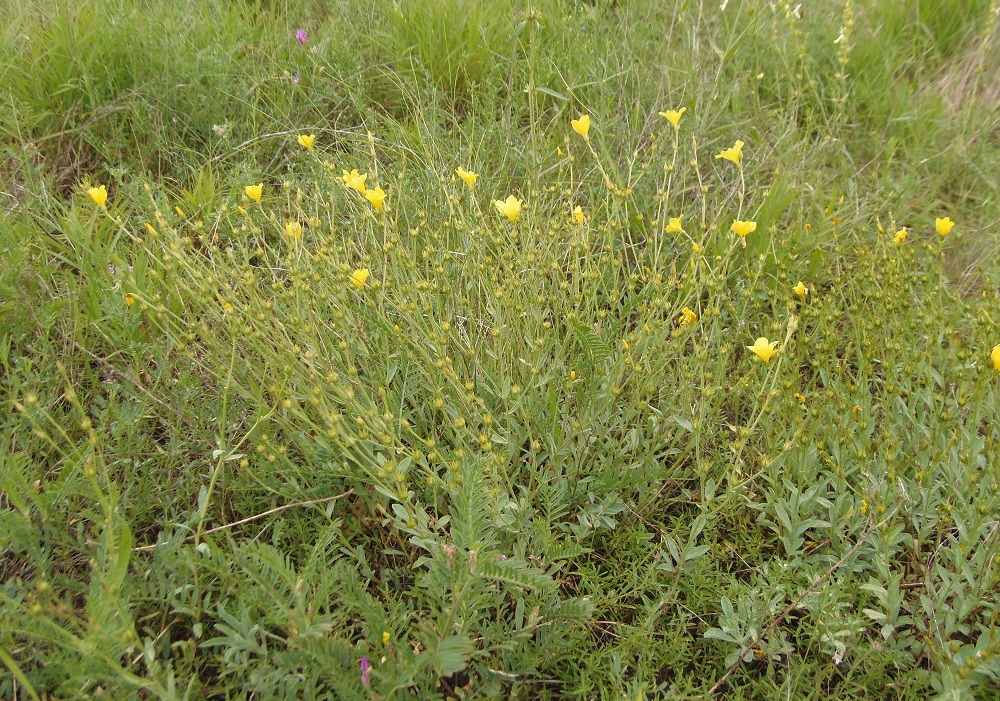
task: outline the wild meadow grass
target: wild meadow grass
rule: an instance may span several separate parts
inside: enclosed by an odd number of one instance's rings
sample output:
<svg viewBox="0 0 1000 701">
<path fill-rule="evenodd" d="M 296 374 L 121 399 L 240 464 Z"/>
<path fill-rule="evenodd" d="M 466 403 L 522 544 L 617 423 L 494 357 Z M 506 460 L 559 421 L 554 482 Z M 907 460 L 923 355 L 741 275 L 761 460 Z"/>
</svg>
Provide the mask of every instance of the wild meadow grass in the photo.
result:
<svg viewBox="0 0 1000 701">
<path fill-rule="evenodd" d="M 1000 270 L 998 259 L 1000 8 L 995 0 L 631 2 L 408 0 L 390 4 L 247 2 L 56 2 L 0 3 L 0 207 L 0 428 L 0 699 L 392 699 L 996 698 L 1000 691 Z"/>
</svg>

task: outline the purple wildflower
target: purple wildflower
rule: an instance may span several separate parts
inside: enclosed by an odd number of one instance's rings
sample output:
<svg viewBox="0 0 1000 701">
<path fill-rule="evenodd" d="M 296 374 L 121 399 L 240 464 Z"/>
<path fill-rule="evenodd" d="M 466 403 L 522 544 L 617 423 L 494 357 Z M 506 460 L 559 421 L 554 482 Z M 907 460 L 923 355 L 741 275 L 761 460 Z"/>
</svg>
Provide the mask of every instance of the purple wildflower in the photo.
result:
<svg viewBox="0 0 1000 701">
<path fill-rule="evenodd" d="M 308 35 L 305 29 L 300 28 L 296 31 L 295 36 L 300 45 L 304 45 L 308 40 Z"/>
<path fill-rule="evenodd" d="M 363 686 L 368 686 L 369 682 L 369 674 L 370 664 L 367 656 L 362 656 L 360 663 L 361 672 L 362 674 L 361 679 Z"/>
<path fill-rule="evenodd" d="M 300 73 L 296 72 L 292 77 L 293 82 L 297 85 L 301 83 L 301 77 Z"/>
</svg>

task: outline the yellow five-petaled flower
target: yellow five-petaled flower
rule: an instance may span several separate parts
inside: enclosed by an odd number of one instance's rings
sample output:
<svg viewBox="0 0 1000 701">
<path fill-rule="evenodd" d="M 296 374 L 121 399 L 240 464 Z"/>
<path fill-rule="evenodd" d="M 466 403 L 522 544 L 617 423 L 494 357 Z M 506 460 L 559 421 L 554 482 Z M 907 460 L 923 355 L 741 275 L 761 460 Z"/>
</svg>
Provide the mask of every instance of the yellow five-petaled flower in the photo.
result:
<svg viewBox="0 0 1000 701">
<path fill-rule="evenodd" d="M 366 189 L 365 182 L 368 174 L 359 174 L 358 170 L 354 169 L 349 172 L 345 168 L 342 179 L 347 187 L 354 189 L 363 194 Z"/>
<path fill-rule="evenodd" d="M 466 184 L 470 190 L 472 189 L 479 176 L 476 172 L 468 171 L 463 168 L 459 167 L 455 172 Z"/>
<path fill-rule="evenodd" d="M 367 269 L 355 269 L 350 279 L 351 283 L 359 289 L 363 289 L 366 282 L 370 275 L 370 271 Z"/>
<path fill-rule="evenodd" d="M 376 211 L 381 211 L 383 207 L 384 201 L 386 198 L 386 194 L 379 185 L 374 189 L 366 189 L 364 193 L 366 198 L 372 205 Z"/>
<path fill-rule="evenodd" d="M 691 324 L 697 321 L 698 316 L 694 311 L 687 307 L 684 307 L 681 312 L 681 315 L 678 320 L 681 325 Z"/>
<path fill-rule="evenodd" d="M 777 349 L 778 341 L 771 341 L 770 343 L 766 337 L 761 337 L 756 339 L 755 343 L 751 346 L 747 346 L 747 349 L 754 353 L 766 363 L 777 353 Z"/>
<path fill-rule="evenodd" d="M 494 199 L 493 203 L 499 213 L 507 217 L 513 223 L 520 215 L 523 202 L 513 195 L 509 195 L 504 201 Z"/>
<path fill-rule="evenodd" d="M 894 235 L 893 240 L 896 244 L 900 244 L 905 242 L 908 233 L 906 229 L 902 228 Z"/>
<path fill-rule="evenodd" d="M 288 235 L 297 241 L 301 240 L 302 232 L 302 225 L 298 222 L 287 222 L 285 226 L 285 230 Z"/>
<path fill-rule="evenodd" d="M 1000 373 L 1000 343 L 992 349 L 991 356 L 991 360 L 994 367 Z"/>
<path fill-rule="evenodd" d="M 660 116 L 665 118 L 675 129 L 679 129 L 679 123 L 687 107 L 683 107 L 679 110 L 668 110 L 664 112 L 659 112 Z"/>
<path fill-rule="evenodd" d="M 244 191 L 247 197 L 255 202 L 260 203 L 262 196 L 263 184 L 261 183 L 257 185 L 249 185 L 245 187 Z"/>
<path fill-rule="evenodd" d="M 808 289 L 800 280 L 797 285 L 792 290 L 799 296 L 804 298 L 809 293 Z"/>
<path fill-rule="evenodd" d="M 95 203 L 102 208 L 106 209 L 107 193 L 106 189 L 104 185 L 99 185 L 101 186 L 88 188 L 86 192 Z"/>
<path fill-rule="evenodd" d="M 312 150 L 315 138 L 314 133 L 309 135 L 298 135 L 298 143 L 302 146 L 308 150 Z"/>
<path fill-rule="evenodd" d="M 682 217 L 670 217 L 667 225 L 665 228 L 666 233 L 679 233 L 683 231 L 682 221 Z"/>
<path fill-rule="evenodd" d="M 734 219 L 731 229 L 732 231 L 740 236 L 744 249 L 746 246 L 746 236 L 750 233 L 754 232 L 756 228 L 756 222 L 752 221 L 745 221 Z"/>
<path fill-rule="evenodd" d="M 581 206 L 577 206 L 573 211 L 573 217 L 578 224 L 582 225 L 584 222 L 584 214 Z"/>
<path fill-rule="evenodd" d="M 579 119 L 571 120 L 571 125 L 574 131 L 576 132 L 586 139 L 591 125 L 591 121 L 589 115 L 584 114 Z"/>
<path fill-rule="evenodd" d="M 714 157 L 721 158 L 731 161 L 737 165 L 741 165 L 742 155 L 742 148 L 744 145 L 744 141 L 737 140 L 732 148 L 722 150 L 722 151 Z"/>
<path fill-rule="evenodd" d="M 937 233 L 942 237 L 947 236 L 952 230 L 955 223 L 948 217 L 943 218 L 936 218 L 935 222 Z"/>
</svg>

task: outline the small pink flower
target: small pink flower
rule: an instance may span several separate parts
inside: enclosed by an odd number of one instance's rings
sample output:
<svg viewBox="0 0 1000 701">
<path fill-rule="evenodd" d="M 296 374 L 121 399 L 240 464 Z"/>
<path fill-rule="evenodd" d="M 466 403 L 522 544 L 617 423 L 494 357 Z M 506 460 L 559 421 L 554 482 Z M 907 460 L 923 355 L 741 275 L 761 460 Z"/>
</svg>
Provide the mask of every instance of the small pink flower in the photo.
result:
<svg viewBox="0 0 1000 701">
<path fill-rule="evenodd" d="M 296 72 L 292 77 L 293 82 L 297 85 L 301 83 L 301 77 L 300 73 Z"/>
<path fill-rule="evenodd" d="M 296 31 L 295 36 L 300 45 L 304 45 L 308 40 L 308 35 L 305 29 L 300 28 Z"/>
<path fill-rule="evenodd" d="M 363 686 L 368 686 L 369 682 L 369 676 L 370 664 L 367 656 L 363 656 L 360 662 L 360 666 L 362 675 L 361 679 Z"/>
</svg>

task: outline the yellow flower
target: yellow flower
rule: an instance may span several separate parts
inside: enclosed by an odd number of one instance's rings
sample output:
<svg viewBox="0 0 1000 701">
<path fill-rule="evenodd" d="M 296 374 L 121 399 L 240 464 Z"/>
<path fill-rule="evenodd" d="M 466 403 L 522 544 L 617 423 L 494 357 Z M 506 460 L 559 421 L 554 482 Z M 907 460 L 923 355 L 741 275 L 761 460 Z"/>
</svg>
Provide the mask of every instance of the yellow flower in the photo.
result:
<svg viewBox="0 0 1000 701">
<path fill-rule="evenodd" d="M 904 228 L 898 231 L 893 238 L 893 240 L 896 244 L 900 244 L 906 241 L 908 231 Z"/>
<path fill-rule="evenodd" d="M 125 299 L 127 306 L 131 307 L 134 303 L 135 301 L 133 296 L 130 292 L 125 295 Z"/>
<path fill-rule="evenodd" d="M 145 226 L 148 232 L 153 236 L 157 236 L 157 233 L 155 229 L 152 225 L 151 223 L 147 222 L 146 221 Z"/>
<path fill-rule="evenodd" d="M 679 233 L 683 230 L 682 223 L 682 217 L 670 217 L 668 224 L 665 228 L 666 233 Z"/>
<path fill-rule="evenodd" d="M 379 185 L 374 189 L 366 189 L 364 193 L 366 198 L 372 205 L 377 212 L 382 210 L 384 201 L 386 197 L 386 194 Z"/>
<path fill-rule="evenodd" d="M 992 349 L 991 356 L 991 360 L 994 367 L 1000 373 L 1000 343 Z"/>
<path fill-rule="evenodd" d="M 771 341 L 770 343 L 766 337 L 761 337 L 756 339 L 754 345 L 745 347 L 762 359 L 766 364 L 777 352 L 776 348 L 779 341 Z"/>
<path fill-rule="evenodd" d="M 466 183 L 470 190 L 472 189 L 479 176 L 478 173 L 466 170 L 460 167 L 454 172 Z"/>
<path fill-rule="evenodd" d="M 351 171 L 343 170 L 343 175 L 342 179 L 348 187 L 354 189 L 363 194 L 364 194 L 366 189 L 365 182 L 368 174 L 359 174 L 358 170 L 355 169 Z"/>
<path fill-rule="evenodd" d="M 179 206 L 175 206 L 175 211 L 178 215 L 179 216 L 185 219 L 187 215 L 185 213 Z"/>
<path fill-rule="evenodd" d="M 732 148 L 722 150 L 722 151 L 714 157 L 729 160 L 738 165 L 741 165 L 742 153 L 742 147 L 744 146 L 744 142 L 737 140 Z"/>
<path fill-rule="evenodd" d="M 578 205 L 573 211 L 573 216 L 577 223 L 581 225 L 584 223 L 584 216 L 582 208 Z"/>
<path fill-rule="evenodd" d="M 245 187 L 244 191 L 247 197 L 255 202 L 259 203 L 262 196 L 263 183 L 256 185 L 250 185 Z"/>
<path fill-rule="evenodd" d="M 804 298 L 809 292 L 808 288 L 800 281 L 799 281 L 797 285 L 792 289 L 796 294 Z"/>
<path fill-rule="evenodd" d="M 690 324 L 696 322 L 698 317 L 696 313 L 688 307 L 684 307 L 678 320 L 681 325 Z"/>
<path fill-rule="evenodd" d="M 285 230 L 288 235 L 297 241 L 301 239 L 302 233 L 302 227 L 301 223 L 297 222 L 288 222 L 285 226 Z"/>
<path fill-rule="evenodd" d="M 228 302 L 226 302 L 223 307 L 224 311 L 228 313 L 228 312 L 232 312 L 234 308 L 232 304 Z"/>
<path fill-rule="evenodd" d="M 686 110 L 686 107 L 683 107 L 679 110 L 668 110 L 664 112 L 659 112 L 659 115 L 664 118 L 673 125 L 675 129 L 679 129 L 679 123 L 683 114 Z"/>
<path fill-rule="evenodd" d="M 298 139 L 298 143 L 302 146 L 308 150 L 312 150 L 315 138 L 314 133 L 309 135 L 299 135 Z"/>
<path fill-rule="evenodd" d="M 955 223 L 948 217 L 943 218 L 936 218 L 935 222 L 937 234 L 938 232 L 941 237 L 947 236 L 951 231 Z"/>
<path fill-rule="evenodd" d="M 237 212 L 243 216 L 248 216 L 248 214 L 247 210 L 240 205 L 237 205 Z"/>
<path fill-rule="evenodd" d="M 359 289 L 363 289 L 366 282 L 370 275 L 369 269 L 355 269 L 349 281 Z"/>
<path fill-rule="evenodd" d="M 574 131 L 576 132 L 586 139 L 591 125 L 591 121 L 589 115 L 584 114 L 579 119 L 571 120 L 571 125 Z"/>
<path fill-rule="evenodd" d="M 99 206 L 106 209 L 107 193 L 105 186 L 101 185 L 102 186 L 88 188 L 86 191 L 92 200 Z"/>
<path fill-rule="evenodd" d="M 388 646 L 391 638 L 390 634 L 388 631 L 384 631 L 382 635 L 382 642 L 384 646 Z"/>
<path fill-rule="evenodd" d="M 752 221 L 743 221 L 736 219 L 734 219 L 731 229 L 732 231 L 740 236 L 744 246 L 745 246 L 745 239 L 748 234 L 755 231 L 756 227 L 756 222 Z"/>
<path fill-rule="evenodd" d="M 862 499 L 862 502 L 860 508 L 860 512 L 863 516 L 867 513 L 869 506 L 868 508 L 868 503 L 866 499 Z"/>
<path fill-rule="evenodd" d="M 509 195 L 505 201 L 494 200 L 493 204 L 500 213 L 508 218 L 513 223 L 520 215 L 523 202 L 513 195 Z"/>
<path fill-rule="evenodd" d="M 692 246 L 692 250 L 695 254 L 699 254 L 700 253 L 702 249 L 697 243 L 693 243 Z"/>
</svg>

